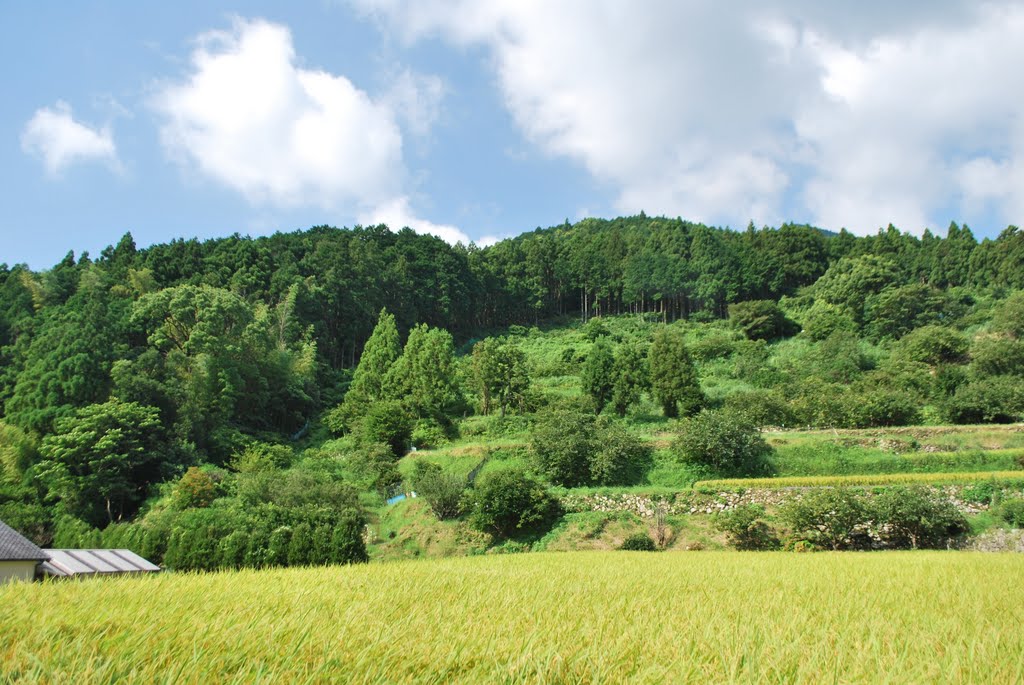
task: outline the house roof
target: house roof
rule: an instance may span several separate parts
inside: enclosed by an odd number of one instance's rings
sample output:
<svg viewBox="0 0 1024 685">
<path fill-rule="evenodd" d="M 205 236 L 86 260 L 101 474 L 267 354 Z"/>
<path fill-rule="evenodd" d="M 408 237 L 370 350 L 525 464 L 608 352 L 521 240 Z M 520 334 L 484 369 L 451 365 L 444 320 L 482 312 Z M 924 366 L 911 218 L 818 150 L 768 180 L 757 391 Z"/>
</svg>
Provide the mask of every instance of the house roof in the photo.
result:
<svg viewBox="0 0 1024 685">
<path fill-rule="evenodd" d="M 0 520 L 0 561 L 43 561 L 48 558 L 45 552 L 29 540 Z"/>
<path fill-rule="evenodd" d="M 42 566 L 43 572 L 49 575 L 58 577 L 109 574 L 155 572 L 161 569 L 137 554 L 127 549 L 51 549 L 45 551 L 50 557 Z"/>
</svg>

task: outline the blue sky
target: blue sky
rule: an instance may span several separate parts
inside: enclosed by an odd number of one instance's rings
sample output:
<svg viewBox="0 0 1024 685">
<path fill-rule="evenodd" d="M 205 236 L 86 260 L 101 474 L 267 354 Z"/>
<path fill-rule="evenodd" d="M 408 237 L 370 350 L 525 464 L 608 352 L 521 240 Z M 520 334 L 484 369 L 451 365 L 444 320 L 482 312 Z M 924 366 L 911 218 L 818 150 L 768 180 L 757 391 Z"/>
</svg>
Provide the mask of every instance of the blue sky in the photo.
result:
<svg viewBox="0 0 1024 685">
<path fill-rule="evenodd" d="M 868 234 L 891 222 L 910 232 L 943 231 L 951 220 L 970 223 L 977 236 L 993 236 L 1024 213 L 1024 98 L 1017 82 L 1024 63 L 1024 6 L 1018 2 L 865 2 L 852 9 L 804 0 L 721 3 L 591 0 L 469 2 L 461 0 L 341 0 L 309 3 L 138 2 L 4 3 L 0 6 L 0 73 L 7 91 L 0 115 L 0 180 L 4 210 L 0 225 L 0 261 L 47 268 L 69 251 L 95 253 L 130 230 L 140 246 L 182 237 L 272 233 L 323 224 L 387 223 L 478 244 L 570 219 L 648 212 L 738 227 L 796 221 Z"/>
</svg>

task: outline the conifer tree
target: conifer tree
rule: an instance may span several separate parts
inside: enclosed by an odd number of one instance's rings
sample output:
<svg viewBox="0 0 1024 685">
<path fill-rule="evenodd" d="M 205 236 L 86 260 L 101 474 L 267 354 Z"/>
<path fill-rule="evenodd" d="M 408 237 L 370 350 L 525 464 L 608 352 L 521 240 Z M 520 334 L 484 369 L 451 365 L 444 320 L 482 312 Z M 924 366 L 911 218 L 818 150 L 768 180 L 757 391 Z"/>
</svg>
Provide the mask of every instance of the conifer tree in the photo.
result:
<svg viewBox="0 0 1024 685">
<path fill-rule="evenodd" d="M 619 350 L 615 360 L 615 376 L 612 388 L 611 401 L 614 410 L 620 417 L 624 417 L 630 406 L 639 401 L 641 392 L 648 384 L 645 361 L 639 348 L 631 344 L 625 344 Z"/>
<path fill-rule="evenodd" d="M 705 404 L 705 398 L 699 384 L 696 371 L 684 340 L 682 331 L 674 327 L 663 327 L 655 334 L 649 360 L 652 392 L 661 405 L 665 416 L 674 418 L 680 415 L 689 415 L 697 412 Z"/>
<path fill-rule="evenodd" d="M 385 398 L 385 380 L 389 371 L 398 359 L 401 351 L 398 332 L 394 316 L 382 308 L 375 328 L 364 348 L 350 386 L 342 403 L 328 414 L 326 421 L 329 428 L 336 433 L 345 432 L 351 428 L 372 404 Z"/>
<path fill-rule="evenodd" d="M 598 415 L 603 410 L 611 397 L 615 378 L 615 362 L 612 351 L 605 338 L 599 338 L 594 344 L 582 367 L 581 376 L 581 383 L 583 391 L 591 397 Z"/>
</svg>

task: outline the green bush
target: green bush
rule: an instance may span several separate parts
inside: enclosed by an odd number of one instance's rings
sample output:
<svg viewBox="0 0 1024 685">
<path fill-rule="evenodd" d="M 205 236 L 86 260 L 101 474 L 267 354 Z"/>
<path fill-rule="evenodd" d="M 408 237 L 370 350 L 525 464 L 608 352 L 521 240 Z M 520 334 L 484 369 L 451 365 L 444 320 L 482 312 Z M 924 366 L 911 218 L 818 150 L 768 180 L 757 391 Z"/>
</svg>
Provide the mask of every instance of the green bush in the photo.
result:
<svg viewBox="0 0 1024 685">
<path fill-rule="evenodd" d="M 758 389 L 736 393 L 726 398 L 723 407 L 726 411 L 745 416 L 750 422 L 757 426 L 789 426 L 794 425 L 796 418 L 794 412 L 785 398 L 779 391 Z"/>
<path fill-rule="evenodd" d="M 387 444 L 395 456 L 399 457 L 405 454 L 408 449 L 412 437 L 413 423 L 400 402 L 391 400 L 386 400 L 373 403 L 362 418 L 359 424 L 359 436 L 361 444 Z"/>
<path fill-rule="evenodd" d="M 630 535 L 626 538 L 619 547 L 619 550 L 628 551 L 657 551 L 657 546 L 653 539 L 646 533 L 639 532 Z"/>
<path fill-rule="evenodd" d="M 462 477 L 445 473 L 439 465 L 417 460 L 414 467 L 411 483 L 418 496 L 425 499 L 436 517 L 440 520 L 452 519 L 458 517 L 461 512 L 461 502 L 464 491 L 465 481 Z"/>
<path fill-rule="evenodd" d="M 780 507 L 779 518 L 790 527 L 790 542 L 804 541 L 819 548 L 835 550 L 861 547 L 859 531 L 870 519 L 870 510 L 863 495 L 853 490 L 844 488 L 823 488 L 808 492 L 798 499 L 791 500 Z"/>
<path fill-rule="evenodd" d="M 518 468 L 508 468 L 486 473 L 477 480 L 475 486 L 467 496 L 467 508 L 470 512 L 469 522 L 477 529 L 491 534 L 500 539 L 541 532 L 549 526 L 560 512 L 558 502 L 547 490 L 542 483 Z"/>
<path fill-rule="evenodd" d="M 971 367 L 976 376 L 982 377 L 1003 376 L 1024 376 L 1024 341 L 1003 337 L 987 337 L 977 340 L 971 349 Z"/>
<path fill-rule="evenodd" d="M 861 428 L 914 425 L 920 423 L 920 402 L 911 393 L 882 387 L 873 389 L 863 388 L 847 392 L 844 397 L 846 426 L 854 428 Z"/>
<path fill-rule="evenodd" d="M 764 519 L 765 511 L 763 506 L 754 504 L 738 506 L 731 510 L 714 515 L 713 522 L 714 527 L 727 535 L 730 543 L 738 549 L 746 551 L 777 549 L 780 545 L 780 541 Z"/>
<path fill-rule="evenodd" d="M 770 475 L 771 468 L 769 458 L 773 451 L 762 436 L 757 426 L 744 415 L 722 410 L 704 410 L 700 414 L 685 421 L 678 436 L 671 447 L 677 459 L 696 472 L 701 472 L 720 477 L 738 477 Z"/>
<path fill-rule="evenodd" d="M 566 487 L 590 485 L 631 485 L 641 482 L 653 464 L 652 452 L 649 446 L 617 424 L 603 417 L 595 418 L 592 413 L 561 409 L 549 413 L 538 421 L 531 436 L 530 451 L 537 468 L 554 483 Z"/>
<path fill-rule="evenodd" d="M 1019 378 L 1003 376 L 990 378 L 983 381 L 972 381 L 958 387 L 954 395 L 945 402 L 944 413 L 948 421 L 958 424 L 993 423 L 1010 423 L 1018 421 L 1024 409 L 1024 386 Z"/>
<path fill-rule="evenodd" d="M 901 339 L 897 347 L 897 352 L 902 358 L 934 366 L 956 363 L 963 361 L 969 348 L 969 342 L 965 336 L 957 331 L 946 326 L 928 325 L 914 330 Z"/>
<path fill-rule="evenodd" d="M 923 486 L 897 486 L 888 488 L 874 498 L 871 505 L 877 523 L 883 532 L 882 538 L 891 546 L 917 548 L 945 548 L 951 539 L 966 532 L 968 528 L 966 518 L 949 499 Z"/>
<path fill-rule="evenodd" d="M 1004 500 L 997 511 L 1000 518 L 1015 528 L 1024 528 L 1024 498 L 1017 497 Z"/>
</svg>

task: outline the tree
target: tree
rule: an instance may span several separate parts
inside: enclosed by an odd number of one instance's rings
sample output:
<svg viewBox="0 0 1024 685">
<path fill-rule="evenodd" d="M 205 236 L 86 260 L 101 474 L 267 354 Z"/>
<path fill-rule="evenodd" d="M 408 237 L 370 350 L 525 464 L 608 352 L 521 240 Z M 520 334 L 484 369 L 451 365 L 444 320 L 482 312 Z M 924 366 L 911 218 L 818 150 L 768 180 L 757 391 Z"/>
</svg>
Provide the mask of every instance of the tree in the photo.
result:
<svg viewBox="0 0 1024 685">
<path fill-rule="evenodd" d="M 538 469 L 554 483 L 567 487 L 587 485 L 632 485 L 642 482 L 652 465 L 652 452 L 649 446 L 617 424 L 603 417 L 595 418 L 591 413 L 556 409 L 538 420 L 531 438 L 530 449 Z"/>
<path fill-rule="evenodd" d="M 848 488 L 822 488 L 805 493 L 801 498 L 790 500 L 779 509 L 779 516 L 790 528 L 793 539 L 804 540 L 821 548 L 837 550 L 853 546 L 857 530 L 870 520 L 870 511 L 862 495 Z"/>
<path fill-rule="evenodd" d="M 616 356 L 614 364 L 614 380 L 611 393 L 611 403 L 615 411 L 620 417 L 624 417 L 631 406 L 639 401 L 642 390 L 649 385 L 645 359 L 637 346 L 627 343 L 620 347 Z"/>
<path fill-rule="evenodd" d="M 762 436 L 757 426 L 744 415 L 718 410 L 705 410 L 684 423 L 678 436 L 673 444 L 673 452 L 680 461 L 708 474 L 723 477 L 735 477 L 764 475 L 772 469 L 768 458 L 774 452 Z"/>
<path fill-rule="evenodd" d="M 593 401 L 596 413 L 600 414 L 608 402 L 612 394 L 615 380 L 615 361 L 611 349 L 603 336 L 595 342 L 583 365 L 581 372 L 581 383 L 583 390 Z"/>
<path fill-rule="evenodd" d="M 877 496 L 872 503 L 879 523 L 885 527 L 890 544 L 898 546 L 909 546 L 913 548 L 944 548 L 951 539 L 968 531 L 968 525 L 965 517 L 949 499 L 921 486 L 895 486 L 887 489 Z"/>
<path fill-rule="evenodd" d="M 362 445 L 383 444 L 388 445 L 395 458 L 400 457 L 408 451 L 413 429 L 413 422 L 402 403 L 395 400 L 386 400 L 376 402 L 368 406 L 359 424 L 359 440 Z"/>
<path fill-rule="evenodd" d="M 339 433 L 352 429 L 373 403 L 386 399 L 385 382 L 391 368 L 400 356 L 399 336 L 394 316 L 382 308 L 375 328 L 364 348 L 349 388 L 341 405 L 335 408 L 327 418 L 327 425 L 332 431 Z"/>
<path fill-rule="evenodd" d="M 462 509 L 461 503 L 465 484 L 465 480 L 458 476 L 446 473 L 439 465 L 419 460 L 415 463 L 412 479 L 412 486 L 418 495 L 426 500 L 435 516 L 440 520 L 452 519 L 458 517 Z"/>
<path fill-rule="evenodd" d="M 52 494 L 60 497 L 64 507 L 72 514 L 94 525 L 109 523 L 134 514 L 146 495 L 149 487 L 163 479 L 173 466 L 173 452 L 168 446 L 167 437 L 155 408 L 112 400 L 102 404 L 90 405 L 75 412 L 73 416 L 58 420 L 54 433 L 43 440 L 41 450 L 43 458 L 38 472 Z"/>
<path fill-rule="evenodd" d="M 957 363 L 963 361 L 968 350 L 969 342 L 964 335 L 953 329 L 944 326 L 934 325 L 927 325 L 910 332 L 901 339 L 897 348 L 900 355 L 910 360 L 927 364 L 934 367 L 944 364 Z"/>
<path fill-rule="evenodd" d="M 655 334 L 649 357 L 651 384 L 652 390 L 666 417 L 686 416 L 697 412 L 705 404 L 705 397 L 700 387 L 695 368 L 685 344 L 682 331 L 675 327 L 667 326 L 659 329 Z"/>
<path fill-rule="evenodd" d="M 476 529 L 493 534 L 498 538 L 509 538 L 542 530 L 554 520 L 559 510 L 558 502 L 539 481 L 520 469 L 508 468 L 483 474 L 477 481 L 469 496 L 470 522 Z"/>
<path fill-rule="evenodd" d="M 769 341 L 788 336 L 793 335 L 799 331 L 799 327 L 785 316 L 776 302 L 769 300 L 756 300 L 731 304 L 728 308 L 730 324 L 751 340 L 763 339 Z"/>
<path fill-rule="evenodd" d="M 387 397 L 402 402 L 413 417 L 420 418 L 431 418 L 446 424 L 461 411 L 465 403 L 457 378 L 454 346 L 451 335 L 446 331 L 439 329 L 432 329 L 422 324 L 412 329 L 401 357 L 392 365 L 385 378 L 382 390 Z"/>
<path fill-rule="evenodd" d="M 507 408 L 515 402 L 522 400 L 530 382 L 525 355 L 513 340 L 488 338 L 474 345 L 472 356 L 472 371 L 474 382 L 480 394 L 482 413 L 488 416 L 496 405 L 501 416 L 505 416 Z"/>
</svg>

